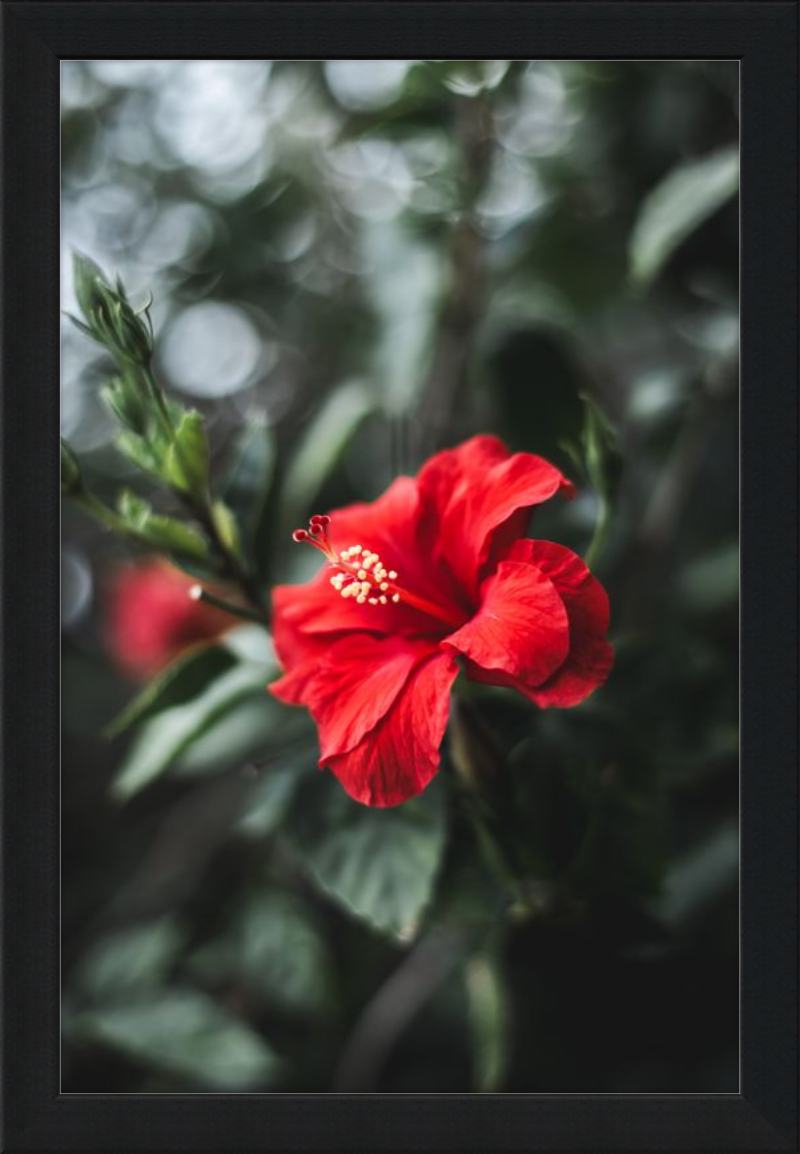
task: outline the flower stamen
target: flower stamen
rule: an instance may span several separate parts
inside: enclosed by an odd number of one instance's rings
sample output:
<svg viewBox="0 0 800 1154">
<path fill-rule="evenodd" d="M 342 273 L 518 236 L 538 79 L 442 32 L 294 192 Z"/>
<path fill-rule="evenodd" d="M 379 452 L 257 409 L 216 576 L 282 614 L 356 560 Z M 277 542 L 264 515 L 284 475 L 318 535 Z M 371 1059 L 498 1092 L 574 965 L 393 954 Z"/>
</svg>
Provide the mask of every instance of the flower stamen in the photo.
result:
<svg viewBox="0 0 800 1154">
<path fill-rule="evenodd" d="M 357 604 L 375 606 L 403 602 L 452 626 L 460 624 L 443 608 L 397 585 L 399 577 L 397 570 L 387 570 L 378 554 L 356 543 L 338 553 L 330 540 L 328 532 L 330 516 L 315 515 L 310 518 L 307 529 L 297 528 L 292 535 L 295 542 L 307 542 L 319 550 L 335 571 L 330 578 L 331 587 L 344 599 L 354 598 Z"/>
</svg>

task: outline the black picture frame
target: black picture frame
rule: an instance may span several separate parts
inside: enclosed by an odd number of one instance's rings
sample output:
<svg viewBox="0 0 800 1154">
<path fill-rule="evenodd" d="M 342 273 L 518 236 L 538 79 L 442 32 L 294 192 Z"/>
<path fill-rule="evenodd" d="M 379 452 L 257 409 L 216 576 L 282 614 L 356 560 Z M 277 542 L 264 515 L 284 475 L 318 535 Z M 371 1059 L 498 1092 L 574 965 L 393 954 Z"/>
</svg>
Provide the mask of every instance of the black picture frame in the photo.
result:
<svg viewBox="0 0 800 1154">
<path fill-rule="evenodd" d="M 797 1151 L 798 1140 L 798 4 L 789 0 L 692 0 L 525 2 L 514 0 L 301 0 L 164 2 L 15 0 L 2 3 L 2 280 L 2 489 L 2 523 L 3 981 L 3 1076 L 5 1127 L 2 1151 L 335 1151 L 350 1154 L 418 1151 L 487 1154 L 494 1151 Z M 742 848 L 741 1094 L 730 1095 L 59 1095 L 59 463 L 59 61 L 66 58 L 251 57 L 587 58 L 739 58 L 742 84 L 742 337 L 741 452 L 742 616 Z"/>
</svg>

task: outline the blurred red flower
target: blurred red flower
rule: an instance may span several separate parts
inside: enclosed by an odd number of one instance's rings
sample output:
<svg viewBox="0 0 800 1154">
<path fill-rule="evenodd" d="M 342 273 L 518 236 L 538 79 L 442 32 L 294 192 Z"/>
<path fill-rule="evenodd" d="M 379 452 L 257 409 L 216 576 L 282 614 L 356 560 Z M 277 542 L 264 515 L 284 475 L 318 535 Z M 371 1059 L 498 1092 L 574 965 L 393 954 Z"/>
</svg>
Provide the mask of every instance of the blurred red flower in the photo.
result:
<svg viewBox="0 0 800 1154">
<path fill-rule="evenodd" d="M 394 806 L 421 792 L 438 770 L 440 745 L 448 722 L 450 690 L 461 662 L 467 678 L 518 689 L 540 706 L 575 706 L 608 678 L 614 653 L 606 638 L 610 611 L 605 591 L 576 553 L 548 541 L 521 539 L 531 508 L 562 492 L 571 497 L 574 486 L 548 461 L 528 453 L 511 454 L 497 438 L 481 435 L 429 459 L 416 478 L 400 477 L 373 503 L 353 505 L 325 517 L 312 517 L 308 530 L 296 530 L 295 539 L 312 542 L 330 562 L 306 585 L 277 587 L 273 594 L 274 643 L 286 674 L 269 687 L 284 702 L 308 707 L 319 729 L 322 766 L 330 768 L 353 799 L 370 806 Z"/>
<path fill-rule="evenodd" d="M 232 626 L 231 618 L 220 610 L 190 597 L 189 591 L 196 583 L 192 578 L 160 559 L 149 559 L 142 562 L 120 566 L 112 576 L 107 594 L 105 633 L 107 649 L 117 666 L 126 674 L 137 680 L 145 679 L 156 673 L 180 653 L 193 645 L 213 640 Z"/>
</svg>

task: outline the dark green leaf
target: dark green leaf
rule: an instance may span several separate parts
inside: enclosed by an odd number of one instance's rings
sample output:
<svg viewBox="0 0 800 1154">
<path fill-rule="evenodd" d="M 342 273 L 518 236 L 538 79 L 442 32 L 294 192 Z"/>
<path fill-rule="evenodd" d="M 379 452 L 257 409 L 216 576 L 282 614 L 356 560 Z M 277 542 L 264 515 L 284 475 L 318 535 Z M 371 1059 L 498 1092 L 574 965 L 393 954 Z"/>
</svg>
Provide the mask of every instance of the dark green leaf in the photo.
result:
<svg viewBox="0 0 800 1154">
<path fill-rule="evenodd" d="M 216 678 L 202 694 L 192 700 L 159 713 L 143 727 L 121 766 L 113 786 L 113 795 L 122 800 L 128 799 L 160 775 L 236 705 L 249 697 L 263 694 L 264 708 L 268 707 L 265 690 L 270 674 L 268 669 L 252 664 L 241 664 Z"/>
<path fill-rule="evenodd" d="M 148 684 L 105 730 L 106 737 L 115 738 L 132 726 L 148 720 L 165 709 L 184 704 L 199 695 L 214 680 L 237 664 L 237 658 L 226 648 L 210 646 L 192 650 L 179 656 Z"/>
<path fill-rule="evenodd" d="M 145 1003 L 105 1007 L 79 1014 L 72 1023 L 75 1034 L 101 1043 L 147 1065 L 184 1078 L 207 1089 L 226 1091 L 268 1089 L 280 1075 L 282 1064 L 266 1041 L 206 996 L 187 989 L 175 989 L 164 993 Z"/>
<path fill-rule="evenodd" d="M 194 971 L 206 980 L 243 979 L 281 1010 L 315 1013 L 324 1008 L 330 997 L 330 962 L 324 942 L 308 911 L 297 899 L 281 892 L 263 892 L 252 895 L 237 915 L 227 933 L 199 951 L 192 960 Z"/>
<path fill-rule="evenodd" d="M 97 1002 L 115 1002 L 161 987 L 183 944 L 184 936 L 174 919 L 168 916 L 157 921 L 130 927 L 107 936 L 94 943 L 83 959 L 76 977 L 76 984 L 88 998 Z"/>
<path fill-rule="evenodd" d="M 446 827 L 443 791 L 438 782 L 430 786 L 423 795 L 392 809 L 367 808 L 351 800 L 332 776 L 326 773 L 318 776 L 301 789 L 292 808 L 291 822 L 301 861 L 321 889 L 351 913 L 383 932 L 406 940 L 416 934 L 424 910 L 431 898 L 445 843 Z"/>
</svg>

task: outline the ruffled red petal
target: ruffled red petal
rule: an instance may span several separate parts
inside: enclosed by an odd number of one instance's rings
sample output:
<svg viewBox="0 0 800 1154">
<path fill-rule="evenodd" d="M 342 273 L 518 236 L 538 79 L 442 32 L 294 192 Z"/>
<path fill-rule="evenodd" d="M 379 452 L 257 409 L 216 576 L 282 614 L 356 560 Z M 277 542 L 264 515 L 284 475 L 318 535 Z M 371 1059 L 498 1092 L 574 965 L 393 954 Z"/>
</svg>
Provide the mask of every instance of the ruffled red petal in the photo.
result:
<svg viewBox="0 0 800 1154">
<path fill-rule="evenodd" d="M 413 669 L 438 649 L 435 643 L 411 640 L 399 635 L 380 639 L 363 633 L 353 633 L 333 641 L 312 658 L 302 662 L 269 686 L 270 692 L 286 703 L 307 706 L 317 723 L 320 736 L 321 760 L 351 750 L 385 717 L 402 691 Z"/>
<path fill-rule="evenodd" d="M 495 573 L 484 582 L 481 588 L 481 605 L 474 617 L 457 632 L 448 637 L 445 644 L 457 650 L 486 672 L 489 681 L 495 673 L 533 685 L 540 685 L 566 660 L 570 647 L 567 611 L 561 596 L 549 578 L 533 565 L 515 560 L 500 562 Z"/>
<path fill-rule="evenodd" d="M 325 758 L 323 762 L 333 772 L 349 795 L 362 804 L 379 807 L 386 807 L 401 804 L 422 791 L 436 774 L 440 759 L 439 748 L 448 722 L 450 689 L 458 671 L 455 661 L 449 653 L 437 652 L 416 667 L 384 718 L 349 752 Z"/>
<path fill-rule="evenodd" d="M 518 678 L 507 679 L 500 683 L 510 685 L 524 693 L 541 707 L 571 707 L 581 702 L 607 679 L 613 665 L 614 650 L 606 638 L 610 614 L 607 594 L 580 557 L 564 546 L 545 541 L 521 540 L 514 543 L 506 554 L 509 560 L 532 565 L 549 579 L 563 600 L 569 623 L 569 651 L 562 665 L 541 684 Z M 479 680 L 487 680 L 479 670 L 470 670 L 468 674 Z"/>
<path fill-rule="evenodd" d="M 523 521 L 529 509 L 547 500 L 560 491 L 572 496 L 575 487 L 555 467 L 541 457 L 528 453 L 511 454 L 498 438 L 483 435 L 475 437 L 456 448 L 436 454 L 419 473 L 421 531 L 427 551 L 444 560 L 471 596 L 476 596 L 491 552 L 507 544 L 524 529 Z"/>
</svg>

